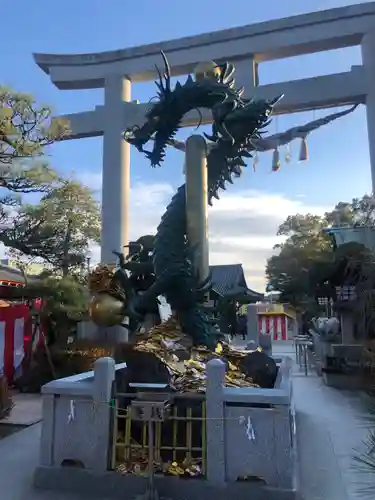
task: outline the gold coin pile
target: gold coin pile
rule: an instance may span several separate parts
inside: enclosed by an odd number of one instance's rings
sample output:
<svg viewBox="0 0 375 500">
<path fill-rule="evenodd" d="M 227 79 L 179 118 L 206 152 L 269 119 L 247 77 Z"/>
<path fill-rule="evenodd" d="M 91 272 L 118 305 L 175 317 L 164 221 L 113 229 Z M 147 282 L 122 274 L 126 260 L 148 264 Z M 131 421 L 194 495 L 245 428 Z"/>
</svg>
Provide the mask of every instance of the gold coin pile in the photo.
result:
<svg viewBox="0 0 375 500">
<path fill-rule="evenodd" d="M 142 335 L 139 336 L 141 340 L 137 340 L 132 350 L 143 352 L 147 352 L 151 353 L 166 365 L 173 374 L 181 374 L 181 369 L 179 366 L 179 360 L 174 351 L 174 348 L 178 346 L 178 342 L 181 338 L 183 334 L 179 325 L 175 318 L 171 318 L 166 322 L 156 326 L 149 330 L 146 336 Z"/>
<path fill-rule="evenodd" d="M 130 473 L 138 475 L 147 475 L 148 471 L 148 447 L 141 447 L 137 448 L 132 448 L 131 453 L 131 459 L 127 460 L 116 467 L 116 471 L 122 474 L 126 474 Z M 154 461 L 154 472 L 156 473 L 161 472 L 162 466 L 159 461 Z M 139 445 L 132 440 L 134 444 Z"/>
<path fill-rule="evenodd" d="M 149 339 L 160 341 L 160 340 L 167 341 L 179 342 L 184 336 L 180 324 L 178 320 L 175 316 L 171 316 L 168 320 L 160 324 L 153 327 L 148 331 L 146 335 L 141 335 Z"/>
<path fill-rule="evenodd" d="M 190 477 L 198 477 L 202 475 L 201 460 L 191 459 L 186 458 L 181 462 L 176 461 L 161 463 L 163 462 L 154 460 L 154 473 L 159 473 L 166 475 Z M 132 452 L 132 459 L 126 462 L 120 464 L 116 467 L 116 471 L 123 474 L 148 475 L 148 455 L 147 457 L 148 450 L 142 448 L 136 453 Z"/>
<path fill-rule="evenodd" d="M 184 362 L 184 366 L 185 370 L 180 373 L 182 374 L 177 374 L 173 377 L 171 385 L 173 389 L 179 392 L 195 392 L 200 393 L 205 392 L 206 378 L 205 368 L 205 364 L 191 359 Z"/>
<path fill-rule="evenodd" d="M 109 294 L 114 294 L 114 295 L 123 297 L 124 293 L 122 289 L 119 284 L 114 281 L 114 272 L 113 268 L 107 265 L 98 265 L 95 269 L 90 272 L 88 279 L 88 285 L 91 293 L 101 293 L 105 292 Z"/>
<path fill-rule="evenodd" d="M 133 349 L 137 351 L 149 352 L 153 354 L 167 366 L 172 376 L 171 383 L 171 387 L 179 392 L 205 392 L 206 386 L 206 365 L 208 361 L 214 358 L 222 359 L 228 366 L 225 379 L 226 386 L 233 387 L 259 387 L 240 370 L 240 362 L 249 352 L 236 349 L 225 343 L 219 343 L 214 353 L 205 347 L 195 347 L 190 350 L 190 359 L 183 362 L 181 362 L 176 354 L 176 352 L 181 345 L 184 335 L 176 318 L 173 317 L 163 323 L 150 329 L 147 336 L 136 342 Z"/>
<path fill-rule="evenodd" d="M 179 463 L 175 461 L 164 465 L 164 470 L 167 475 L 193 477 L 199 477 L 202 473 L 201 465 L 199 460 L 185 458 L 185 460 Z"/>
</svg>

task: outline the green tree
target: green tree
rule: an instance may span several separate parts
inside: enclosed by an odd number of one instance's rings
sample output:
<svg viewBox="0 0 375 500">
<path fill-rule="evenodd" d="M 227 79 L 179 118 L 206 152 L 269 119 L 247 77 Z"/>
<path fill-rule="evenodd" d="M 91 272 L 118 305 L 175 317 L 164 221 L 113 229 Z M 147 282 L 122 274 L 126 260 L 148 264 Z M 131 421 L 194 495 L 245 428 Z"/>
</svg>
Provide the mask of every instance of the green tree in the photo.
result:
<svg viewBox="0 0 375 500">
<path fill-rule="evenodd" d="M 342 269 L 342 259 L 333 253 L 333 248 L 331 240 L 322 230 L 331 226 L 353 226 L 358 227 L 375 226 L 375 202 L 372 196 L 365 195 L 361 198 L 356 198 L 350 202 L 341 202 L 336 205 L 333 210 L 321 216 L 310 214 L 303 215 L 299 214 L 289 216 L 280 226 L 277 235 L 285 237 L 285 241 L 274 248 L 279 252 L 268 260 L 266 268 L 266 275 L 271 286 L 281 292 L 281 300 L 288 300 L 296 305 L 310 303 L 319 285 L 324 281 L 324 277 L 332 274 L 338 269 Z M 347 247 L 344 252 L 349 251 Z"/>
<path fill-rule="evenodd" d="M 40 320 L 46 327 L 49 346 L 57 342 L 61 346 L 66 347 L 68 337 L 75 334 L 76 327 L 77 323 L 88 318 L 88 312 L 90 296 L 87 287 L 82 284 L 72 276 L 67 276 L 62 278 L 54 276 L 48 276 L 39 281 L 35 280 L 27 285 L 26 292 L 29 296 L 39 297 L 44 299 L 40 313 Z"/>
<path fill-rule="evenodd" d="M 325 214 L 326 223 L 330 226 L 353 226 L 358 227 L 375 226 L 375 199 L 373 196 L 365 195 L 361 198 L 355 198 L 350 202 L 339 202 L 332 211 Z"/>
<path fill-rule="evenodd" d="M 312 272 L 317 273 L 316 268 L 317 263 L 324 264 L 332 260 L 332 252 L 319 252 L 311 246 L 302 248 L 288 244 L 284 244 L 279 254 L 272 257 L 267 261 L 266 273 L 269 284 L 276 290 L 281 292 L 280 300 L 289 302 L 297 306 L 309 302 L 314 293 L 316 284 L 312 278 Z M 319 278 L 315 273 L 315 279 Z"/>
<path fill-rule="evenodd" d="M 281 300 L 287 300 L 296 305 L 301 302 L 305 302 L 311 294 L 311 287 L 310 272 L 315 262 L 323 262 L 331 258 L 332 249 L 329 237 L 321 231 L 327 226 L 325 217 L 309 214 L 305 215 L 297 214 L 287 218 L 279 227 L 277 235 L 285 237 L 285 241 L 274 248 L 279 252 L 268 260 L 266 268 L 266 274 L 269 284 L 276 290 L 282 293 Z"/>
<path fill-rule="evenodd" d="M 4 87 L 0 86 L 0 186 L 6 189 L 5 193 L 0 199 L 0 217 L 4 220 L 8 215 L 8 208 L 16 206 L 19 201 L 19 193 L 48 192 L 57 177 L 55 172 L 51 169 L 46 161 L 41 161 L 47 146 L 60 139 L 69 132 L 67 123 L 60 120 L 53 120 L 51 116 L 51 109 L 46 106 L 38 106 L 30 95 L 18 93 Z"/>
<path fill-rule="evenodd" d="M 30 257 L 38 257 L 66 276 L 72 271 L 85 264 L 88 247 L 93 243 L 100 243 L 100 208 L 91 191 L 76 181 L 65 181 L 60 186 L 56 187 L 42 197 L 39 203 L 35 205 L 26 204 L 21 206 L 17 214 L 10 223 L 4 224 L 0 232 L 0 240 L 4 245 Z"/>
<path fill-rule="evenodd" d="M 277 235 L 286 237 L 285 242 L 276 247 L 281 249 L 285 246 L 295 246 L 299 248 L 304 248 L 316 251 L 325 250 L 329 241 L 321 231 L 327 226 L 327 218 L 316 215 L 308 214 L 305 215 L 297 214 L 286 217 L 288 218 L 279 226 Z"/>
</svg>

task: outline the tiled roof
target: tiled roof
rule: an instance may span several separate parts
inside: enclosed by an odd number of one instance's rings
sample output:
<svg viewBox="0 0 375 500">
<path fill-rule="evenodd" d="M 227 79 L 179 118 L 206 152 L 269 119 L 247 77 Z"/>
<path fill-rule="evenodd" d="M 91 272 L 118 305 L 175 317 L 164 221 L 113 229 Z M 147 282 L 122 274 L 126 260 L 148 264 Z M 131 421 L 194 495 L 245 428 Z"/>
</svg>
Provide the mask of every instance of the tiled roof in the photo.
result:
<svg viewBox="0 0 375 500">
<path fill-rule="evenodd" d="M 212 290 L 221 296 L 230 295 L 235 295 L 243 293 L 246 293 L 254 298 L 262 298 L 264 294 L 260 294 L 252 290 L 248 289 L 243 269 L 242 264 L 230 264 L 228 265 L 216 265 L 210 266 L 210 268 L 212 279 Z"/>
<path fill-rule="evenodd" d="M 0 264 L 0 281 L 11 281 L 20 283 L 24 283 L 24 278 L 22 272 L 19 270 L 9 266 Z M 32 282 L 35 278 L 36 277 L 29 277 L 29 278 Z"/>
</svg>

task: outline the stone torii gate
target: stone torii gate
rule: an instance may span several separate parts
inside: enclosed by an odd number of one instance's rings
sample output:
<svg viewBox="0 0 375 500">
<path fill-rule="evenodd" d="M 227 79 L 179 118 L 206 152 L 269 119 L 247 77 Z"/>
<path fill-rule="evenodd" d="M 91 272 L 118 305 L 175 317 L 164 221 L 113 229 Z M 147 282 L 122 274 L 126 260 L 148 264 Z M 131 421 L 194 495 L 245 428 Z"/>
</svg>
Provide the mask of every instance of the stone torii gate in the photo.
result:
<svg viewBox="0 0 375 500">
<path fill-rule="evenodd" d="M 104 88 L 105 94 L 104 106 L 96 106 L 94 110 L 62 116 L 69 121 L 72 132 L 68 139 L 103 136 L 102 234 L 101 261 L 109 263 L 113 261 L 112 250 L 122 250 L 129 240 L 130 147 L 122 138 L 124 129 L 135 124 L 142 125 L 148 104 L 131 101 L 131 83 L 151 80 L 156 77 L 154 66 L 159 60 L 161 49 L 166 53 L 174 76 L 191 73 L 200 61 L 233 61 L 236 65 L 236 81 L 238 85 L 245 85 L 245 94 L 265 98 L 272 98 L 280 94 L 286 95 L 275 111 L 280 114 L 361 103 L 367 104 L 367 120 L 373 189 L 375 188 L 375 2 L 302 15 L 164 42 L 127 49 L 100 53 L 72 55 L 34 54 L 34 59 L 41 69 L 50 76 L 52 83 L 62 90 Z M 265 85 L 260 84 L 258 73 L 258 65 L 265 61 L 347 47 L 361 44 L 363 64 L 359 66 L 352 66 L 350 71 L 330 75 Z M 197 125 L 197 113 L 190 113 L 184 120 L 184 126 Z M 203 123 L 209 123 L 212 119 L 210 113 L 203 112 Z"/>
</svg>

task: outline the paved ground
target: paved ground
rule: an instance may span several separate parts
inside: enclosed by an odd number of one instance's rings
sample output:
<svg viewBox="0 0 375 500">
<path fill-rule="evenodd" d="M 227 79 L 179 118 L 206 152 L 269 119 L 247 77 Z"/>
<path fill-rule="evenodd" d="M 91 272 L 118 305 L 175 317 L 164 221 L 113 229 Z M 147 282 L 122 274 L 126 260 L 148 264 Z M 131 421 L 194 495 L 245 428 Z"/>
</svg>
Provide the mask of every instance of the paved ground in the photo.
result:
<svg viewBox="0 0 375 500">
<path fill-rule="evenodd" d="M 319 378 L 311 374 L 307 377 L 296 367 L 294 375 L 294 390 L 297 413 L 297 424 L 300 461 L 301 490 L 304 500 L 354 500 L 362 487 L 370 483 L 375 486 L 375 476 L 361 475 L 353 468 L 353 449 L 359 447 L 366 434 L 366 426 L 363 418 L 364 412 L 359 395 L 340 392 L 324 386 Z M 38 458 L 40 425 L 37 424 L 0 441 L 0 500 L 85 500 L 79 497 L 32 490 L 32 474 Z M 291 346 L 275 345 L 274 354 L 292 354 Z M 375 491 L 368 498 L 375 498 Z"/>
<path fill-rule="evenodd" d="M 303 370 L 295 364 L 293 376 L 293 386 L 296 411 L 298 448 L 300 463 L 300 489 L 304 500 L 352 500 L 363 495 L 364 490 L 371 489 L 368 498 L 375 498 L 375 475 L 369 474 L 359 471 L 353 458 L 357 450 L 361 450 L 368 431 L 368 426 L 363 394 L 347 391 L 338 391 L 323 384 L 322 379 L 311 373 L 306 377 Z M 288 355 L 295 358 L 294 351 L 291 343 L 280 342 L 273 345 L 273 355 Z"/>
<path fill-rule="evenodd" d="M 366 417 L 367 413 L 363 394 L 357 392 L 341 391 L 328 387 L 323 383 L 322 379 L 311 373 L 306 377 L 303 371 L 296 365 L 294 371 L 293 386 L 296 409 L 298 447 L 300 463 L 300 489 L 304 500 L 351 500 L 359 497 L 363 498 L 364 490 L 370 488 L 369 498 L 375 498 L 375 474 L 371 474 L 360 471 L 353 458 L 355 454 L 364 449 L 363 442 L 366 438 L 368 431 L 369 423 Z M 274 352 L 282 352 L 285 347 L 275 345 Z"/>
<path fill-rule="evenodd" d="M 12 425 L 23 425 L 28 426 L 40 422 L 42 419 L 42 398 L 40 394 L 22 394 L 15 392 L 11 394 L 14 406 L 9 416 L 5 418 L 1 421 L 1 425 L 11 424 Z"/>
<path fill-rule="evenodd" d="M 363 488 L 372 484 L 372 494 L 369 498 L 375 498 L 375 475 L 364 474 L 359 472 L 353 459 L 356 450 L 364 449 L 362 443 L 367 434 L 367 423 L 365 419 L 365 412 L 358 395 L 340 392 L 325 386 L 320 378 L 313 376 L 309 377 L 299 374 L 295 374 L 294 381 L 294 389 L 297 417 L 297 424 L 300 464 L 300 477 L 301 491 L 305 500 L 351 500 L 357 497 Z"/>
</svg>

